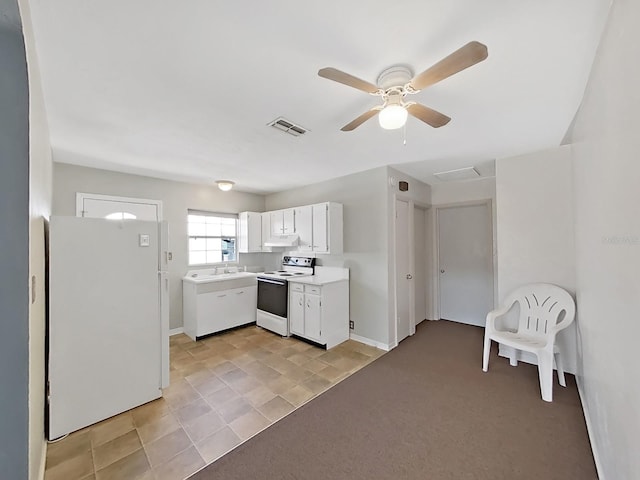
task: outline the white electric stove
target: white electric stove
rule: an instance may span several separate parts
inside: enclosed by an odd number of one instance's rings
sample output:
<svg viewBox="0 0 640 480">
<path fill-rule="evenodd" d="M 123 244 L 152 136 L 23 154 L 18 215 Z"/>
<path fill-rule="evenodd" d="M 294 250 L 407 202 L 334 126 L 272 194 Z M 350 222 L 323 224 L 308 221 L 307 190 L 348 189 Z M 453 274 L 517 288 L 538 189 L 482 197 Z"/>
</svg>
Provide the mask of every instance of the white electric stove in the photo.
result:
<svg viewBox="0 0 640 480">
<path fill-rule="evenodd" d="M 257 280 L 258 289 L 257 296 L 257 325 L 283 336 L 289 336 L 288 305 L 288 279 L 313 275 L 316 258 L 284 256 L 281 270 L 258 273 Z"/>
</svg>

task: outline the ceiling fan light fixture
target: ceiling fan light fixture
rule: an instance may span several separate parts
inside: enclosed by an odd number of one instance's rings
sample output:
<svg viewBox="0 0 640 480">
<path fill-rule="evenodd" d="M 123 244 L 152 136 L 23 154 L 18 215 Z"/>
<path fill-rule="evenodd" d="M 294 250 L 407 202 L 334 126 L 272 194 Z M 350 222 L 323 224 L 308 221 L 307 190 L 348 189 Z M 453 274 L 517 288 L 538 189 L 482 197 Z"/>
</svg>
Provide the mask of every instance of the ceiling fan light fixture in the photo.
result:
<svg viewBox="0 0 640 480">
<path fill-rule="evenodd" d="M 378 117 L 380 126 L 384 129 L 389 130 L 399 129 L 405 125 L 408 114 L 406 108 L 400 105 L 395 104 L 393 105 L 388 105 L 380 111 Z"/>
<path fill-rule="evenodd" d="M 233 181 L 225 180 L 217 180 L 216 183 L 219 189 L 226 192 L 231 190 L 235 184 Z"/>
</svg>

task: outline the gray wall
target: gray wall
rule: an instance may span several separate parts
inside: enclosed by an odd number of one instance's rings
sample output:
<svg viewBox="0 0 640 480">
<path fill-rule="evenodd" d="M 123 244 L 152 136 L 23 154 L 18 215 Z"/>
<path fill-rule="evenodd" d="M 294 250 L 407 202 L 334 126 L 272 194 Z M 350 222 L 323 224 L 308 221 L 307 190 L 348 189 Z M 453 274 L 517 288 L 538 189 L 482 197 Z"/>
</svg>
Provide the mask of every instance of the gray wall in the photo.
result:
<svg viewBox="0 0 640 480">
<path fill-rule="evenodd" d="M 187 209 L 197 209 L 227 213 L 237 213 L 243 211 L 264 211 L 264 196 L 234 191 L 222 192 L 214 186 L 192 184 L 165 180 L 150 177 L 127 174 L 78 166 L 62 163 L 54 163 L 53 178 L 53 215 L 62 215 L 75 216 L 76 193 L 79 192 L 141 198 L 159 200 L 163 201 L 163 217 L 169 223 L 170 250 L 174 256 L 169 268 L 170 290 L 170 328 L 182 328 L 182 278 L 188 270 L 187 231 Z M 240 265 L 264 265 L 273 254 L 240 254 Z M 54 150 L 54 161 L 59 162 L 61 159 Z"/>
<path fill-rule="evenodd" d="M 47 221 L 50 216 L 52 199 L 52 164 L 48 125 L 41 83 L 38 58 L 36 51 L 30 12 L 29 0 L 19 0 L 27 58 L 29 82 L 29 133 L 30 167 L 29 206 L 30 212 L 29 273 L 35 280 L 35 300 L 30 304 L 29 321 L 29 448 L 30 479 L 43 478 L 47 444 L 44 436 L 45 418 L 45 374 L 46 286 L 45 278 L 46 264 L 45 232 Z"/>
<path fill-rule="evenodd" d="M 354 334 L 388 345 L 390 343 L 388 323 L 388 240 L 387 167 L 375 169 L 266 196 L 266 210 L 273 210 L 328 201 L 333 201 L 343 204 L 344 212 L 344 255 L 318 255 L 318 264 L 326 266 L 343 266 L 350 269 L 350 319 L 355 322 Z"/>
<path fill-rule="evenodd" d="M 497 215 L 498 296 L 500 302 L 513 290 L 525 284 L 540 282 L 558 285 L 574 295 L 576 285 L 571 147 L 565 146 L 535 153 L 497 160 L 496 165 Z M 557 341 L 562 351 L 564 367 L 569 372 L 576 373 L 576 348 L 575 323 L 558 334 Z M 535 355 L 520 352 L 524 361 L 538 363 Z M 517 327 L 516 312 L 511 312 L 513 317 L 509 326 Z M 508 354 L 509 350 L 501 346 L 500 354 Z"/>
<path fill-rule="evenodd" d="M 575 230 L 578 316 L 578 381 L 592 444 L 601 479 L 609 480 L 638 478 L 640 463 L 638 448 L 640 444 L 640 375 L 638 359 L 638 340 L 640 336 L 640 221 L 637 208 L 640 203 L 640 123 L 638 115 L 640 100 L 638 89 L 640 78 L 640 31 L 638 27 L 640 4 L 637 0 L 617 0 L 613 3 L 608 24 L 596 57 L 583 102 L 571 133 L 573 158 L 576 226 Z"/>
<path fill-rule="evenodd" d="M 0 471 L 3 478 L 21 479 L 28 478 L 28 474 L 29 336 L 29 150 L 28 136 L 29 126 L 28 114 L 29 102 L 26 58 L 17 3 L 13 0 L 0 0 L 0 226 L 0 307 Z"/>
</svg>

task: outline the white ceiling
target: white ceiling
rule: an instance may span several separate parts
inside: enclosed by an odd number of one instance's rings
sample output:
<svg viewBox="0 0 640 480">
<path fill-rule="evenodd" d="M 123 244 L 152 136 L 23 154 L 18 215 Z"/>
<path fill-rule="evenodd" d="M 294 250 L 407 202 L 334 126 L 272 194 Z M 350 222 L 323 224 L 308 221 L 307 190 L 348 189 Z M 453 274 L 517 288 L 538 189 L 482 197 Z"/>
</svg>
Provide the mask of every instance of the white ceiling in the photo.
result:
<svg viewBox="0 0 640 480">
<path fill-rule="evenodd" d="M 487 172 L 493 159 L 559 145 L 579 106 L 609 6 L 610 0 L 569 0 L 511 1 L 505 0 L 325 1 L 119 0 L 31 0 L 34 26 L 55 160 L 170 179 L 205 182 L 221 178 L 235 180 L 238 190 L 264 193 L 278 191 L 389 164 L 427 183 L 437 182 L 432 173 L 474 165 Z M 453 118 L 449 124 L 437 130 L 409 117 L 404 145 L 402 130 L 383 131 L 374 118 L 353 132 L 340 132 L 341 127 L 379 102 L 377 97 L 316 76 L 319 68 L 331 66 L 374 83 L 381 71 L 397 62 L 411 66 L 417 74 L 473 39 L 488 45 L 489 59 L 411 97 Z M 303 137 L 292 137 L 265 125 L 280 116 L 311 130 Z"/>
</svg>

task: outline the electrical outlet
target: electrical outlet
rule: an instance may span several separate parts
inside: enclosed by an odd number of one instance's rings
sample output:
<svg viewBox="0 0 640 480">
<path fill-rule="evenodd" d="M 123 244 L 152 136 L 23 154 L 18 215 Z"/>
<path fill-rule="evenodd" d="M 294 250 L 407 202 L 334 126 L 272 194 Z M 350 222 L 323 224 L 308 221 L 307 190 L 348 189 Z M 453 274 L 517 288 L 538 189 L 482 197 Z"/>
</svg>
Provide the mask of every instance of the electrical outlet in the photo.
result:
<svg viewBox="0 0 640 480">
<path fill-rule="evenodd" d="M 355 321 L 351 320 L 349 322 L 349 328 L 353 330 L 354 328 L 354 322 Z"/>
</svg>

